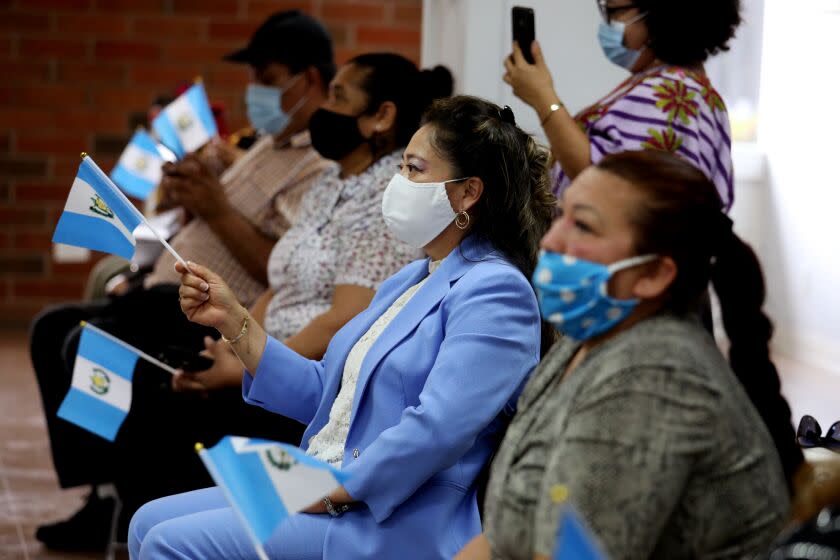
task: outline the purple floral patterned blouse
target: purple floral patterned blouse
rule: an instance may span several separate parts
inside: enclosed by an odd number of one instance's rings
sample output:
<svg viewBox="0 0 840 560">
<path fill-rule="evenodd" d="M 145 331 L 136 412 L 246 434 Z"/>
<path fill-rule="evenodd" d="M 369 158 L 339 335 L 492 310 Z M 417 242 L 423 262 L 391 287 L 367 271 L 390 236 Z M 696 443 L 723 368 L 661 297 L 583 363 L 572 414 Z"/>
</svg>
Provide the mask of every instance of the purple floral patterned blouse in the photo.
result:
<svg viewBox="0 0 840 560">
<path fill-rule="evenodd" d="M 632 76 L 599 101 L 574 117 L 590 139 L 592 163 L 596 163 L 608 154 L 631 150 L 655 149 L 669 151 L 687 160 L 703 171 L 716 186 L 726 209 L 731 207 L 733 200 L 733 176 L 729 119 L 723 100 L 705 76 L 681 67 L 662 66 Z M 552 172 L 555 195 L 559 195 L 571 181 L 557 163 Z"/>
</svg>

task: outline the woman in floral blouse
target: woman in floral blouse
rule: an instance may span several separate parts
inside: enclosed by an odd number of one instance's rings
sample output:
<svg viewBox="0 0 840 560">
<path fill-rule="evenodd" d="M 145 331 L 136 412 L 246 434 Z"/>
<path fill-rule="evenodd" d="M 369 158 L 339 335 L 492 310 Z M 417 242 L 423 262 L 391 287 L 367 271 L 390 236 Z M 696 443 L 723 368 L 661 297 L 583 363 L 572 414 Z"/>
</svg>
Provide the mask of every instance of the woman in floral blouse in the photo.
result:
<svg viewBox="0 0 840 560">
<path fill-rule="evenodd" d="M 535 64 L 528 64 L 517 44 L 506 62 L 504 80 L 513 87 L 513 93 L 534 108 L 549 140 L 556 163 L 554 169 L 554 190 L 558 195 L 583 169 L 601 160 L 605 155 L 622 151 L 651 149 L 671 152 L 694 164 L 714 183 L 726 209 L 733 203 L 733 177 L 729 123 L 726 107 L 706 76 L 703 65 L 708 57 L 725 50 L 740 21 L 739 0 L 709 0 L 700 11 L 686 3 L 669 0 L 597 0 L 603 19 L 598 32 L 599 41 L 607 58 L 633 74 L 606 96 L 574 116 L 568 113 L 554 88 L 553 80 L 537 42 L 531 46 Z"/>
</svg>

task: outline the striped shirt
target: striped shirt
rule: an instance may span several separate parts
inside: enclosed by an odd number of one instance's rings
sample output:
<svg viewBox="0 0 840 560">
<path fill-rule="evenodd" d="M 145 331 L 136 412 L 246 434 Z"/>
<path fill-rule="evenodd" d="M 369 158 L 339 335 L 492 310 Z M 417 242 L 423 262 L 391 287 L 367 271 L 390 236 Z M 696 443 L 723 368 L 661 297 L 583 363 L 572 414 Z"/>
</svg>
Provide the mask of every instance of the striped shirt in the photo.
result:
<svg viewBox="0 0 840 560">
<path fill-rule="evenodd" d="M 308 133 L 300 133 L 285 147 L 275 147 L 273 138 L 267 135 L 255 144 L 222 175 L 221 180 L 230 203 L 265 235 L 279 239 L 295 222 L 303 196 L 329 166 L 329 162 L 321 158 L 310 145 Z M 198 262 L 215 271 L 226 281 L 242 304 L 248 308 L 267 287 L 252 277 L 202 219 L 194 218 L 177 233 L 170 242 L 174 249 L 186 259 Z M 156 262 L 153 270 L 145 280 L 146 287 L 162 284 L 178 284 L 181 278 L 174 270 L 175 259 L 167 252 L 163 252 Z"/>
<path fill-rule="evenodd" d="M 727 210 L 731 207 L 733 200 L 733 172 L 731 156 L 731 141 L 728 114 L 722 99 L 705 76 L 681 67 L 661 66 L 631 77 L 598 102 L 577 114 L 575 119 L 590 139 L 591 162 L 596 163 L 609 154 L 625 151 L 649 149 L 669 151 L 687 160 L 701 170 L 715 185 Z M 552 171 L 555 194 L 559 195 L 571 181 L 557 163 Z"/>
</svg>

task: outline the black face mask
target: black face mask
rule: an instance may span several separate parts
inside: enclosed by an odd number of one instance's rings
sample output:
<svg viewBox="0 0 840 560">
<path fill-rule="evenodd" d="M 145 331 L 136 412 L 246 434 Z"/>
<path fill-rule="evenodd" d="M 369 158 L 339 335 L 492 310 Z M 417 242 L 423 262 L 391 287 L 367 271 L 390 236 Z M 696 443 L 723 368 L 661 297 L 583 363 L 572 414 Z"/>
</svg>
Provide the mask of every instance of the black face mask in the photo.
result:
<svg viewBox="0 0 840 560">
<path fill-rule="evenodd" d="M 358 126 L 358 116 L 343 115 L 320 107 L 311 117 L 309 123 L 309 130 L 313 148 L 323 157 L 337 162 L 367 141 L 362 135 Z"/>
</svg>

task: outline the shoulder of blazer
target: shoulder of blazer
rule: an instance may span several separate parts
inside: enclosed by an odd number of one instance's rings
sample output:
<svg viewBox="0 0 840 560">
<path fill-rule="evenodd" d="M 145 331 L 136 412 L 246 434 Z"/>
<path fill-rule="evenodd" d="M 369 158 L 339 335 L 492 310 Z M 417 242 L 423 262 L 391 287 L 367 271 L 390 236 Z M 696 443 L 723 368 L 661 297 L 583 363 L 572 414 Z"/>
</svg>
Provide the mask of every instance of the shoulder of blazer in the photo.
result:
<svg viewBox="0 0 840 560">
<path fill-rule="evenodd" d="M 526 293 L 535 294 L 530 282 L 516 266 L 497 253 L 491 253 L 480 261 L 472 263 L 462 271 L 459 276 L 451 280 L 454 289 L 456 280 L 459 290 L 468 290 L 485 289 L 489 287 Z"/>
<path fill-rule="evenodd" d="M 474 236 L 469 236 L 445 258 L 440 267 L 440 271 L 448 276 L 450 282 L 454 282 L 469 271 L 474 269 L 478 265 L 485 265 L 489 263 L 507 263 L 506 259 L 496 250 L 490 242 Z"/>
</svg>

